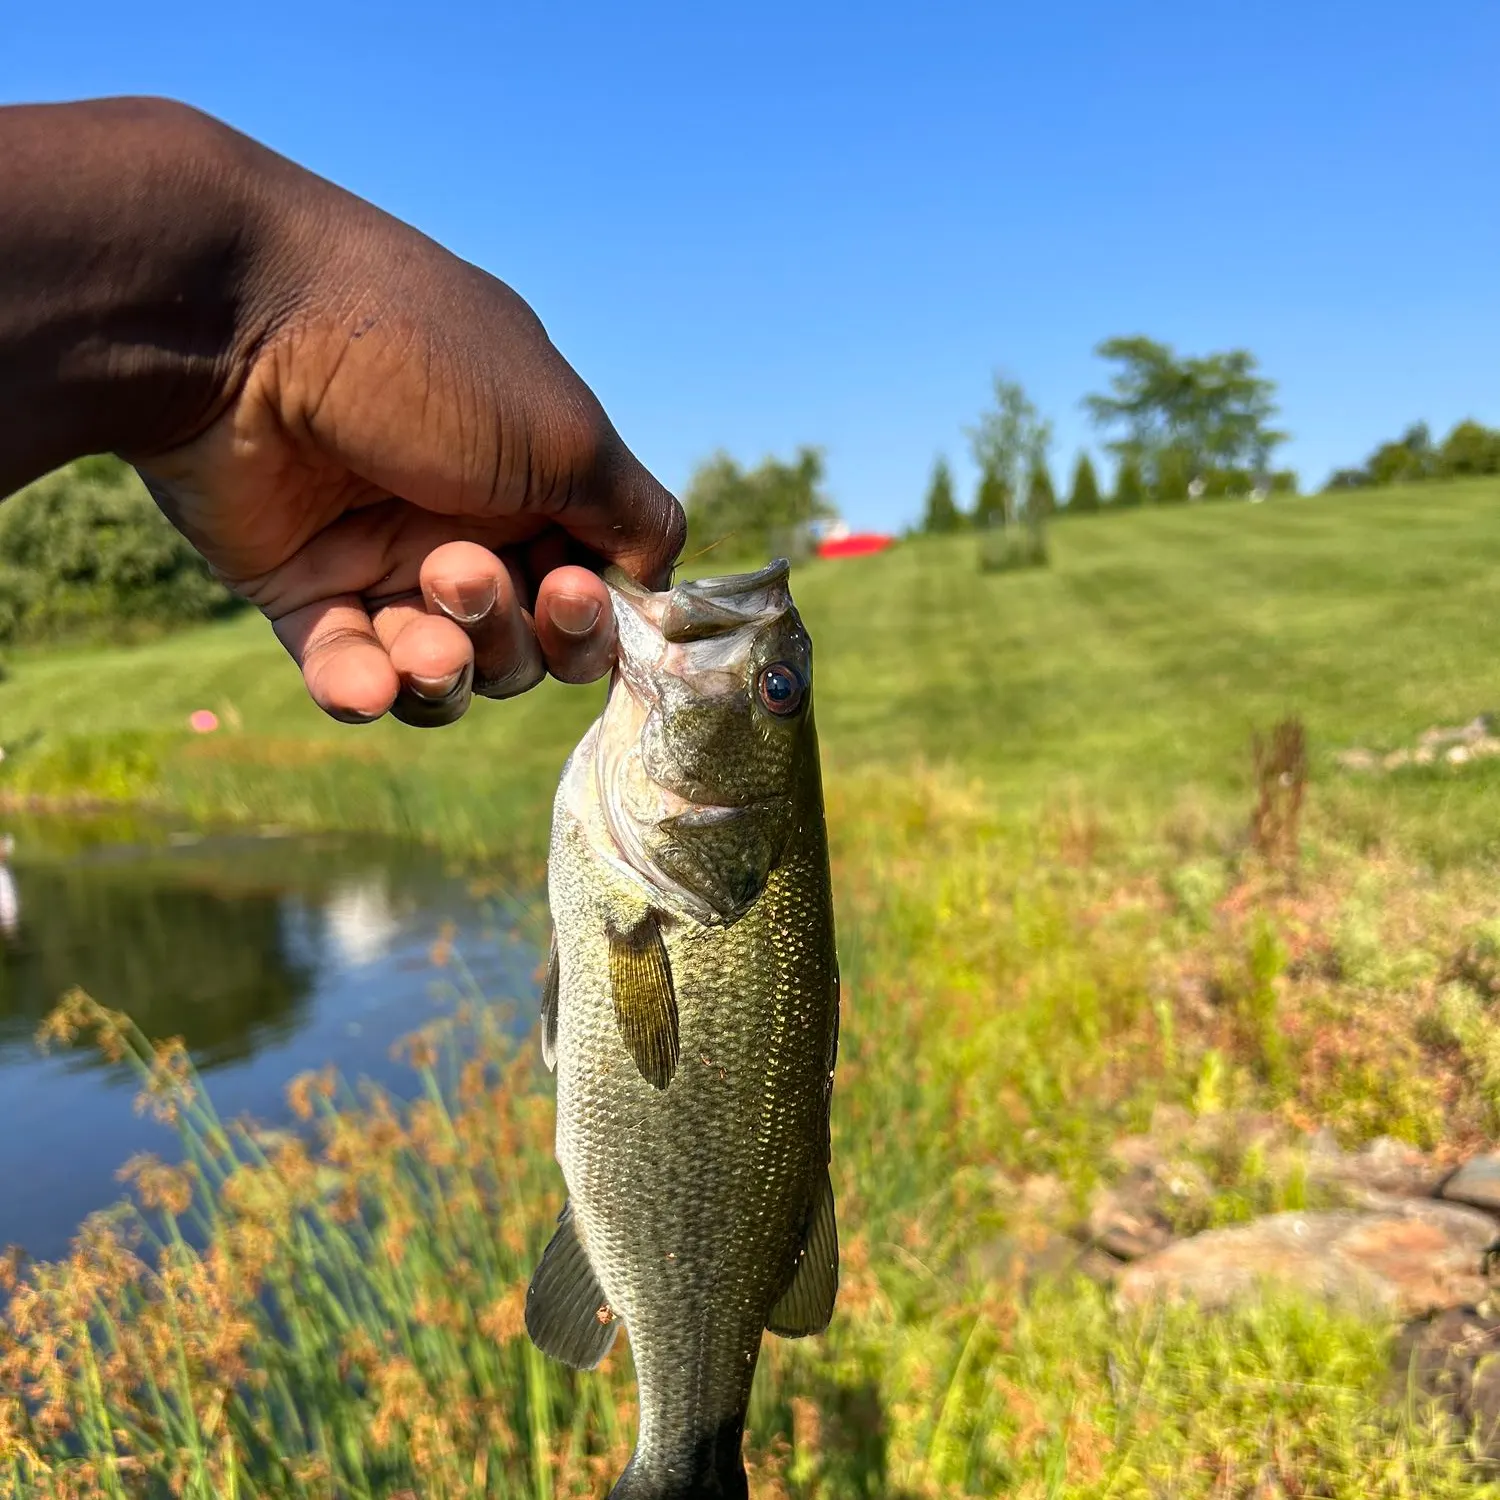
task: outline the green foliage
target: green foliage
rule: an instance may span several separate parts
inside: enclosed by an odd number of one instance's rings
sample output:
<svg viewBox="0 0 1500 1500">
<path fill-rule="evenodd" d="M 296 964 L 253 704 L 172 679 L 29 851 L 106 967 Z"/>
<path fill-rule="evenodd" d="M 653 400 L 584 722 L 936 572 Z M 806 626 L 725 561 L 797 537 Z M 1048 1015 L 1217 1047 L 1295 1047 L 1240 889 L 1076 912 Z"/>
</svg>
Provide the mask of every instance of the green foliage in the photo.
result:
<svg viewBox="0 0 1500 1500">
<path fill-rule="evenodd" d="M 1368 469 L 1372 483 L 1378 486 L 1387 486 L 1402 482 L 1410 482 L 1429 477 L 1420 456 L 1403 442 L 1382 444 L 1372 455 L 1368 462 Z"/>
<path fill-rule="evenodd" d="M 1186 497 L 1186 483 L 1221 469 L 1241 467 L 1258 473 L 1287 436 L 1270 425 L 1276 414 L 1274 383 L 1257 374 L 1257 359 L 1246 350 L 1230 350 L 1199 357 L 1180 357 L 1167 345 L 1141 336 L 1108 338 L 1095 351 L 1118 366 L 1110 380 L 1110 393 L 1089 395 L 1084 405 L 1098 426 L 1121 432 L 1108 446 L 1123 458 L 1131 455 L 1140 462 L 1158 499 L 1172 501 Z"/>
<path fill-rule="evenodd" d="M 1180 446 L 1171 446 L 1157 452 L 1154 457 L 1154 480 L 1152 490 L 1153 498 L 1160 504 L 1183 503 L 1189 498 L 1189 487 L 1195 477 L 1192 455 Z"/>
<path fill-rule="evenodd" d="M 1041 512 L 1033 514 L 1028 510 L 1021 523 L 1011 527 L 992 528 L 981 535 L 979 545 L 979 565 L 983 572 L 1003 572 L 1047 566 L 1050 557 L 1045 526 Z"/>
<path fill-rule="evenodd" d="M 1026 515 L 1044 519 L 1054 514 L 1057 508 L 1055 487 L 1046 461 L 1043 459 L 1032 467 L 1029 473 L 1026 503 Z"/>
<path fill-rule="evenodd" d="M 0 641 L 33 640 L 74 635 L 111 636 L 124 629 L 169 626 L 208 619 L 234 607 L 234 597 L 212 577 L 204 561 L 162 515 L 130 468 L 105 454 L 84 459 L 37 482 L 0 506 Z"/>
<path fill-rule="evenodd" d="M 929 534 L 946 534 L 963 529 L 966 519 L 956 504 L 951 470 L 945 458 L 939 458 L 935 463 L 925 502 L 921 530 Z"/>
<path fill-rule="evenodd" d="M 1438 472 L 1444 477 L 1473 477 L 1500 473 L 1500 430 L 1490 429 L 1471 419 L 1459 422 L 1446 437 L 1437 454 Z"/>
<path fill-rule="evenodd" d="M 755 469 L 746 471 L 728 454 L 720 452 L 697 469 L 689 483 L 683 501 L 688 523 L 688 557 L 714 547 L 715 566 L 736 558 L 764 560 L 777 554 L 798 560 L 809 552 L 809 524 L 837 513 L 822 488 L 825 472 L 821 450 L 803 445 L 790 463 L 769 456 Z"/>
<path fill-rule="evenodd" d="M 1126 453 L 1121 456 L 1118 468 L 1113 504 L 1122 508 L 1138 508 L 1143 504 L 1146 496 L 1146 489 L 1139 461 L 1133 453 Z"/>
<path fill-rule="evenodd" d="M 1067 508 L 1069 514 L 1097 513 L 1101 506 L 1101 496 L 1094 467 L 1088 454 L 1084 452 L 1079 455 L 1073 474 Z"/>
<path fill-rule="evenodd" d="M 1004 479 L 998 474 L 982 471 L 977 489 L 973 515 L 974 525 L 982 529 L 1004 528 L 1008 523 L 1011 509 L 1010 494 Z"/>
<path fill-rule="evenodd" d="M 1380 444 L 1362 466 L 1338 469 L 1331 475 L 1325 487 L 1329 491 L 1421 482 L 1427 480 L 1500 475 L 1500 429 L 1491 429 L 1470 418 L 1457 423 L 1440 445 L 1434 445 L 1427 423 L 1414 423 L 1399 439 Z"/>
<path fill-rule="evenodd" d="M 980 491 L 975 518 L 982 524 L 994 524 L 992 517 L 998 512 L 1006 526 L 1014 524 L 1018 517 L 1018 498 L 1025 499 L 1029 477 L 1045 467 L 1051 436 L 1051 423 L 1041 418 L 1020 383 L 994 375 L 994 408 L 981 414 L 978 424 L 969 431 L 972 452 L 981 475 Z"/>
</svg>

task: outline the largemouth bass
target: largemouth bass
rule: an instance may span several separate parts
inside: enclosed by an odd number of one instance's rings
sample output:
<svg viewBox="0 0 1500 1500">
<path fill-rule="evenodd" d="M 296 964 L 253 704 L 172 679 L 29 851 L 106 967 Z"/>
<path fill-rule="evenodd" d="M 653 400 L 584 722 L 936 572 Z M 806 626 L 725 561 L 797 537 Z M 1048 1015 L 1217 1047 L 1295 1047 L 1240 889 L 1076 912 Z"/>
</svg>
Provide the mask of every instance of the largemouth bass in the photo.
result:
<svg viewBox="0 0 1500 1500">
<path fill-rule="evenodd" d="M 557 1075 L 557 1154 L 570 1198 L 528 1289 L 526 1327 L 541 1350 L 579 1369 L 597 1365 L 625 1325 L 635 1366 L 641 1420 L 634 1456 L 611 1494 L 617 1500 L 748 1495 L 740 1443 L 763 1330 L 794 1338 L 823 1330 L 832 1316 L 839 1255 L 829 1174 L 829 1110 L 838 1031 L 838 974 L 812 684 L 811 642 L 790 598 L 786 562 L 756 572 L 647 592 L 617 573 L 607 574 L 618 624 L 619 656 L 606 707 L 566 764 L 555 804 L 548 882 L 555 937 L 543 998 L 543 1053 Z"/>
</svg>

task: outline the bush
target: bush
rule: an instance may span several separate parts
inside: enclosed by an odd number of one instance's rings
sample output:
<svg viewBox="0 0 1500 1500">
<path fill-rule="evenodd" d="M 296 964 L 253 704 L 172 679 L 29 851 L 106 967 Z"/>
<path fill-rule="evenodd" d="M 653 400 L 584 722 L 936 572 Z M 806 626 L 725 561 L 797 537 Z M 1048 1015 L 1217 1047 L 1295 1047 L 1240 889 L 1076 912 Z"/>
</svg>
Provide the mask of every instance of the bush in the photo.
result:
<svg viewBox="0 0 1500 1500">
<path fill-rule="evenodd" d="M 1028 515 L 1022 525 L 1007 527 L 997 524 L 986 529 L 980 537 L 979 565 L 982 572 L 1012 571 L 1047 565 L 1050 560 L 1045 526 L 1041 517 Z"/>
<path fill-rule="evenodd" d="M 94 456 L 44 478 L 0 506 L 0 642 L 115 633 L 121 628 L 163 627 L 208 619 L 235 607 L 235 597 L 212 577 L 205 562 L 162 515 L 130 468 L 106 456 Z"/>
</svg>

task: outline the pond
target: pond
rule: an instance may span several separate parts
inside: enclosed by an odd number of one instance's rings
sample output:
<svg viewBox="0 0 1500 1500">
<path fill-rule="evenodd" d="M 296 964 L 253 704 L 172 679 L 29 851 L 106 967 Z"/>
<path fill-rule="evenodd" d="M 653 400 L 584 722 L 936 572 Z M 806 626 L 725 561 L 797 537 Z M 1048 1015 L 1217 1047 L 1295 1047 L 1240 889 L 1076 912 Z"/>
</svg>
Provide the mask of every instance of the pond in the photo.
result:
<svg viewBox="0 0 1500 1500">
<path fill-rule="evenodd" d="M 166 1127 L 136 1115 L 134 1076 L 83 1048 L 43 1054 L 34 1041 L 37 1026 L 63 993 L 78 984 L 102 1004 L 128 1013 L 149 1037 L 182 1036 L 222 1117 L 247 1114 L 273 1127 L 290 1122 L 284 1087 L 297 1072 L 333 1063 L 347 1079 L 370 1078 L 401 1094 L 415 1087 L 410 1070 L 390 1057 L 393 1044 L 474 993 L 515 1003 L 515 1025 L 524 1032 L 534 1017 L 539 955 L 525 902 L 504 890 L 478 888 L 428 849 L 367 839 L 291 836 L 274 829 L 210 836 L 126 819 L 59 820 L 0 815 L 0 1245 L 19 1244 L 37 1258 L 59 1257 L 86 1215 L 121 1198 L 118 1168 L 138 1150 L 174 1155 L 175 1139 Z M 462 960 L 436 965 L 435 944 Z"/>
</svg>

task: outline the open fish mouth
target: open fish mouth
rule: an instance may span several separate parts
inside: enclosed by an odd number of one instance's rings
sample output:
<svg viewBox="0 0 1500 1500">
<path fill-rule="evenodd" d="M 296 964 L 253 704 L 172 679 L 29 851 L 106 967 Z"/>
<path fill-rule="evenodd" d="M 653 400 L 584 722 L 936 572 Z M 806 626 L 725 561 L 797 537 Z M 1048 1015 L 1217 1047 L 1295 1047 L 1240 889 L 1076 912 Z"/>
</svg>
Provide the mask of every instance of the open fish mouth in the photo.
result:
<svg viewBox="0 0 1500 1500">
<path fill-rule="evenodd" d="M 621 596 L 648 618 L 667 643 L 693 642 L 769 620 L 784 612 L 789 604 L 789 561 L 777 558 L 755 573 L 711 577 L 677 584 L 659 593 L 644 588 L 615 566 L 605 570 L 604 581 L 614 594 Z"/>
<path fill-rule="evenodd" d="M 777 787 L 736 784 L 719 754 L 706 754 L 703 736 L 687 761 L 679 753 L 681 726 L 714 714 L 731 735 L 755 733 L 747 689 L 751 653 L 765 628 L 791 612 L 788 561 L 779 558 L 757 572 L 689 581 L 660 592 L 645 589 L 615 568 L 604 574 L 615 608 L 619 644 L 615 677 L 593 748 L 595 787 L 613 849 L 598 851 L 699 922 L 732 922 L 748 908 L 763 887 L 782 840 L 777 828 L 789 806 Z"/>
</svg>

